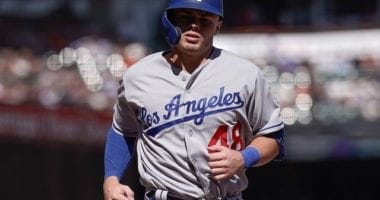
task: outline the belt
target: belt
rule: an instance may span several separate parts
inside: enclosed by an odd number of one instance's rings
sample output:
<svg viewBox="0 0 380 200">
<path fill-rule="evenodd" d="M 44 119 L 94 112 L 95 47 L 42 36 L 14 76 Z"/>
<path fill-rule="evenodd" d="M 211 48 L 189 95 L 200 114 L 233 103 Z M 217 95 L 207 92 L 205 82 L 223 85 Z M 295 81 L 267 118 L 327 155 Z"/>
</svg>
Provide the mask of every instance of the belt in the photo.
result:
<svg viewBox="0 0 380 200">
<path fill-rule="evenodd" d="M 172 195 L 167 191 L 161 190 L 152 190 L 154 191 L 150 191 L 145 194 L 146 198 L 146 200 L 184 200 L 184 199 L 176 197 Z"/>
<path fill-rule="evenodd" d="M 153 190 L 145 193 L 145 200 L 187 200 L 183 198 L 179 198 L 175 196 L 174 196 L 167 191 L 163 190 Z M 232 197 L 216 198 L 219 200 L 219 199 L 224 200 L 243 200 L 240 195 L 236 197 Z"/>
</svg>

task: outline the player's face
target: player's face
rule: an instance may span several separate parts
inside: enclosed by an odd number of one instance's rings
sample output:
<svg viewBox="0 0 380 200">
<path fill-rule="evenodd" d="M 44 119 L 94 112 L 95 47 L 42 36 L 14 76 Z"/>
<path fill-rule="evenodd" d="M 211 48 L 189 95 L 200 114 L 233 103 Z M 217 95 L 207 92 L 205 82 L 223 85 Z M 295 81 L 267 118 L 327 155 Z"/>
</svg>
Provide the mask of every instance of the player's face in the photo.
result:
<svg viewBox="0 0 380 200">
<path fill-rule="evenodd" d="M 220 17 L 211 13 L 203 11 L 192 9 L 176 9 L 174 12 L 174 17 L 175 25 L 181 29 L 182 33 L 181 38 L 177 46 L 180 50 L 185 51 L 189 53 L 193 52 L 196 53 L 201 53 L 202 51 L 206 51 L 212 48 L 213 36 L 219 31 L 222 24 Z"/>
</svg>

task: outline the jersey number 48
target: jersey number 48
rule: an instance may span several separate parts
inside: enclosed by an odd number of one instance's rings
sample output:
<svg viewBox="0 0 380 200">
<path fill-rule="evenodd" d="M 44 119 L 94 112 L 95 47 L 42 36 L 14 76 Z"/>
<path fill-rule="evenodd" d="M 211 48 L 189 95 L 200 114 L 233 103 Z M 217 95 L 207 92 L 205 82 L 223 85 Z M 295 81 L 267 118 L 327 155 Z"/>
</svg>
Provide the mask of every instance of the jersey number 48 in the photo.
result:
<svg viewBox="0 0 380 200">
<path fill-rule="evenodd" d="M 241 125 L 239 122 L 232 127 L 231 127 L 227 125 L 220 125 L 215 132 L 209 142 L 208 146 L 218 145 L 218 144 L 238 151 L 242 149 L 244 144 L 243 145 L 243 141 L 241 137 Z"/>
</svg>

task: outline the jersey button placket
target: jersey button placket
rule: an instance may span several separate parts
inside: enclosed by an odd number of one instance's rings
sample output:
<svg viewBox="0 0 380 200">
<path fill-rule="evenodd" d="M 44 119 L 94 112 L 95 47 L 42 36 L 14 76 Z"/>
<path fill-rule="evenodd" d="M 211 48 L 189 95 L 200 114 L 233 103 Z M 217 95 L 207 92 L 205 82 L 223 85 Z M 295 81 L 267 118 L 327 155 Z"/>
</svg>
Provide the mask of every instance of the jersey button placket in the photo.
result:
<svg viewBox="0 0 380 200">
<path fill-rule="evenodd" d="M 186 89 L 187 82 L 189 79 L 187 72 L 183 71 L 181 71 L 178 77 L 179 82 L 177 83 L 179 84 L 184 87 L 183 88 L 185 91 Z"/>
<path fill-rule="evenodd" d="M 180 103 L 183 103 L 187 101 L 188 97 L 188 90 L 186 88 L 188 78 L 186 73 L 182 71 L 179 78 L 180 78 L 181 83 L 183 87 L 182 96 L 182 102 Z M 186 109 L 184 109 L 180 114 L 183 120 L 184 118 L 185 120 L 186 113 Z M 185 123 L 187 122 L 183 121 L 184 122 L 180 124 L 180 128 L 183 129 L 185 128 Z"/>
<path fill-rule="evenodd" d="M 193 135 L 193 130 L 189 130 L 189 136 L 192 137 Z"/>
</svg>

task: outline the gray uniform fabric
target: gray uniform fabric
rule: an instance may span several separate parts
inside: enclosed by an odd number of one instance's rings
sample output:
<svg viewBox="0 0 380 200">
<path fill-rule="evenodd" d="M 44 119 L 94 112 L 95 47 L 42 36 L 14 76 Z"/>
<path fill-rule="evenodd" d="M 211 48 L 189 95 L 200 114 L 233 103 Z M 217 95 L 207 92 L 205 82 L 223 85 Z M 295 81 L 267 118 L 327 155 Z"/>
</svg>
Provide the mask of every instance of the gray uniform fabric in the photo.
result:
<svg viewBox="0 0 380 200">
<path fill-rule="evenodd" d="M 278 103 L 270 93 L 270 89 L 266 83 L 258 67 L 248 60 L 238 57 L 227 51 L 215 48 L 207 63 L 199 67 L 191 74 L 179 70 L 167 62 L 162 55 L 165 52 L 158 52 L 144 58 L 127 70 L 123 77 L 123 81 L 118 101 L 114 108 L 114 115 L 113 126 L 116 132 L 129 136 L 138 137 L 137 144 L 138 167 L 141 178 L 140 182 L 149 190 L 160 189 L 187 199 L 216 199 L 220 196 L 240 198 L 243 190 L 247 187 L 248 183 L 244 169 L 228 180 L 218 182 L 211 180 L 208 158 L 207 145 L 218 144 L 241 151 L 255 137 L 277 131 L 284 127 L 279 115 L 280 111 Z"/>
</svg>

